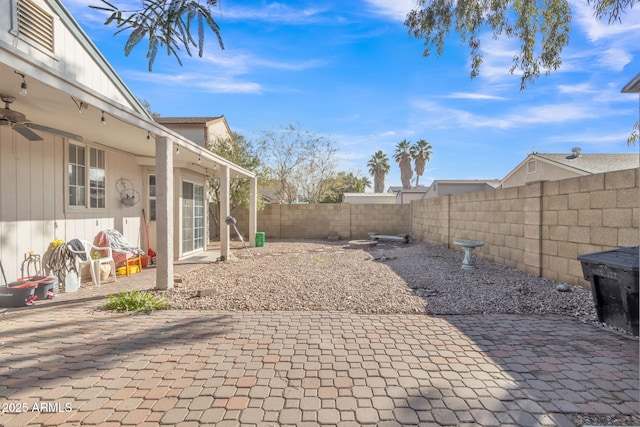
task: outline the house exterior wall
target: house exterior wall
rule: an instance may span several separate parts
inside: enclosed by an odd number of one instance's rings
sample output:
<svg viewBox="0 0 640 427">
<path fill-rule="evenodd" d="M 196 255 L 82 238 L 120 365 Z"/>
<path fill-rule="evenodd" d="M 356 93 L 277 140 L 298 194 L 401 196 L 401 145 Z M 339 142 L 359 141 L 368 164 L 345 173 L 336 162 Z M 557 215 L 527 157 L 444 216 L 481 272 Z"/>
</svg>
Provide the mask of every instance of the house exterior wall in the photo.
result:
<svg viewBox="0 0 640 427">
<path fill-rule="evenodd" d="M 345 193 L 344 196 L 343 203 L 354 204 L 396 204 L 396 195 L 392 194 L 384 193 Z"/>
<path fill-rule="evenodd" d="M 406 191 L 402 190 L 397 193 L 396 198 L 396 204 L 409 204 L 413 201 L 422 199 L 425 193 L 425 190 L 417 191 L 410 191 L 412 190 Z"/>
<path fill-rule="evenodd" d="M 201 146 L 205 145 L 204 144 L 205 139 L 205 128 L 203 124 L 192 125 L 172 124 L 168 124 L 167 127 L 168 127 L 177 133 Z"/>
<path fill-rule="evenodd" d="M 450 183 L 436 182 L 436 187 L 434 190 L 433 185 L 428 189 L 423 198 L 432 198 L 439 197 L 450 194 L 459 194 L 478 191 L 493 190 L 490 186 L 484 183 Z"/>
<path fill-rule="evenodd" d="M 49 244 L 56 239 L 67 241 L 76 238 L 92 241 L 99 232 L 109 228 L 118 229 L 131 244 L 139 244 L 142 232 L 141 201 L 130 208 L 121 203 L 116 187 L 117 180 L 123 177 L 129 179 L 137 191 L 141 191 L 143 184 L 141 170 L 133 157 L 119 152 L 105 149 L 106 161 L 106 209 L 71 208 L 66 207 L 66 175 L 67 171 L 66 142 L 63 138 L 42 132 L 44 140 L 28 142 L 18 135 L 8 126 L 0 126 L 0 256 L 8 281 L 19 277 L 21 264 L 26 254 L 31 251 L 42 256 L 44 262 L 51 249 Z"/>
<path fill-rule="evenodd" d="M 192 124 L 168 123 L 164 125 L 177 133 L 201 146 L 205 146 L 205 141 L 210 144 L 214 144 L 222 139 L 226 139 L 230 137 L 226 123 L 227 122 L 223 119 L 212 121 L 206 124 L 202 123 Z"/>
<path fill-rule="evenodd" d="M 508 177 L 503 180 L 502 184 L 502 188 L 507 188 L 525 185 L 532 182 L 543 181 L 553 181 L 582 176 L 578 173 L 570 170 L 566 168 L 557 166 L 545 161 L 538 159 L 528 159 Z M 528 162 L 533 160 L 536 162 L 536 167 L 535 172 L 529 172 Z"/>
<path fill-rule="evenodd" d="M 230 137 L 226 124 L 226 120 L 221 119 L 208 124 L 206 131 L 206 139 L 209 144 L 214 144 L 220 140 L 224 140 Z"/>
</svg>

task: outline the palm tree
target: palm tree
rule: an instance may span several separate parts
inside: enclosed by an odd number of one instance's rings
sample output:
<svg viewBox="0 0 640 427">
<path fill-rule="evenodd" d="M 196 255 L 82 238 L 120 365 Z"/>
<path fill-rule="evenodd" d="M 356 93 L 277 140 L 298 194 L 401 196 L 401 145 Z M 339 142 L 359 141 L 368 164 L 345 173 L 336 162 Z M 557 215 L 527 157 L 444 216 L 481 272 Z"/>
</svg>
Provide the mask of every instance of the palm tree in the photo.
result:
<svg viewBox="0 0 640 427">
<path fill-rule="evenodd" d="M 383 150 L 378 150 L 370 159 L 367 164 L 369 172 L 374 178 L 374 193 L 380 193 L 384 192 L 385 183 L 384 183 L 386 174 L 388 174 L 390 170 L 389 160 L 386 154 L 381 151 Z"/>
<path fill-rule="evenodd" d="M 356 187 L 357 191 L 361 193 L 365 192 L 366 188 L 370 188 L 372 185 L 371 181 L 368 177 L 364 176 L 365 177 L 357 178 L 356 181 Z"/>
<path fill-rule="evenodd" d="M 432 147 L 425 139 L 421 139 L 412 146 L 410 150 L 411 156 L 414 160 L 415 164 L 416 178 L 416 187 L 417 189 L 420 176 L 422 176 L 425 170 L 426 162 L 430 161 L 430 156 L 432 152 Z"/>
<path fill-rule="evenodd" d="M 396 149 L 394 153 L 394 159 L 399 165 L 401 174 L 401 178 L 403 189 L 411 189 L 411 180 L 413 173 L 411 166 L 411 160 L 412 158 L 410 150 L 411 150 L 411 144 L 406 139 L 397 144 Z"/>
</svg>

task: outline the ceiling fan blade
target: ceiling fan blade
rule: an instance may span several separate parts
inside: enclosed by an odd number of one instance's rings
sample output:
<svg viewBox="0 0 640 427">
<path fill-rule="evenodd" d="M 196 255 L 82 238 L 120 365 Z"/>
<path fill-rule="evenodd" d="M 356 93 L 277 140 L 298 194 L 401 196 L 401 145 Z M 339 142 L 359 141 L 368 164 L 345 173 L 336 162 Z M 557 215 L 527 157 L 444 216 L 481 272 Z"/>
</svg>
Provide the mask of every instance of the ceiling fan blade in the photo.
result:
<svg viewBox="0 0 640 427">
<path fill-rule="evenodd" d="M 27 126 L 34 129 L 50 133 L 55 134 L 71 139 L 78 141 L 82 141 L 84 139 L 80 136 L 75 134 L 49 127 L 32 123 L 29 123 Z"/>
<path fill-rule="evenodd" d="M 30 141 L 38 141 L 43 140 L 43 138 L 25 126 L 23 125 L 15 125 L 14 124 L 13 129 L 20 134 Z"/>
</svg>

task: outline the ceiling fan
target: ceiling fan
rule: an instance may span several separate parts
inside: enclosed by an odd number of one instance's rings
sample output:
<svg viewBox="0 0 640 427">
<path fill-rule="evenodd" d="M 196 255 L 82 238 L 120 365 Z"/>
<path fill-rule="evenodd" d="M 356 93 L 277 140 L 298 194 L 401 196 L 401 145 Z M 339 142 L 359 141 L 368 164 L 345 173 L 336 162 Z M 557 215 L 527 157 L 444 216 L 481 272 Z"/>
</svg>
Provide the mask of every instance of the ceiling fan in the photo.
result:
<svg viewBox="0 0 640 427">
<path fill-rule="evenodd" d="M 78 135 L 30 122 L 23 113 L 10 109 L 10 105 L 15 101 L 15 97 L 7 95 L 0 94 L 0 100 L 5 103 L 5 107 L 0 109 L 0 125 L 10 126 L 17 132 L 30 141 L 39 141 L 44 139 L 32 130 L 33 129 L 45 132 L 56 134 L 73 140 L 82 141 L 82 137 Z"/>
</svg>

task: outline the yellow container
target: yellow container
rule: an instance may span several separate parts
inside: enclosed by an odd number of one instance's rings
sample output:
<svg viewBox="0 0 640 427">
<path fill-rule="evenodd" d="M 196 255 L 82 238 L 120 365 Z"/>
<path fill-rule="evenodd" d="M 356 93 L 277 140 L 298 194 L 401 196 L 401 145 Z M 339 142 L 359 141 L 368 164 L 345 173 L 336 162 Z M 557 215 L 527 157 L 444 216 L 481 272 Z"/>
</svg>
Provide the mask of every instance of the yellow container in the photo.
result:
<svg viewBox="0 0 640 427">
<path fill-rule="evenodd" d="M 132 274 L 140 272 L 140 269 L 138 265 L 130 265 L 128 268 L 128 274 Z M 117 275 L 127 275 L 127 267 L 124 267 L 124 266 L 117 269 Z"/>
</svg>

